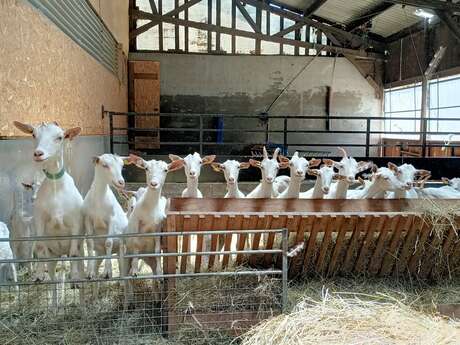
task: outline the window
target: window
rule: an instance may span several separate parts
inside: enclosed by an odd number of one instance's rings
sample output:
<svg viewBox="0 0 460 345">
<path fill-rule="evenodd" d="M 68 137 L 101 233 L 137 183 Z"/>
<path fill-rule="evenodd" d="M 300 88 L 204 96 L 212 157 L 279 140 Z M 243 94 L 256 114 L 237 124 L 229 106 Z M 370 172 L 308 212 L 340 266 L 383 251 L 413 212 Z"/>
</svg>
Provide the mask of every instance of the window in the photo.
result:
<svg viewBox="0 0 460 345">
<path fill-rule="evenodd" d="M 460 85 L 460 76 L 446 78 L 433 80 L 429 82 L 429 107 L 427 127 L 427 131 L 432 133 L 427 135 L 427 139 L 432 140 L 460 140 L 460 135 L 454 135 L 451 133 L 460 133 L 460 99 L 459 95 Z M 385 120 L 385 131 L 390 133 L 385 134 L 384 137 L 395 138 L 418 139 L 420 130 L 421 102 L 422 97 L 421 93 L 421 84 L 419 83 L 407 86 L 385 90 L 384 109 L 384 113 L 385 117 L 390 119 Z"/>
</svg>

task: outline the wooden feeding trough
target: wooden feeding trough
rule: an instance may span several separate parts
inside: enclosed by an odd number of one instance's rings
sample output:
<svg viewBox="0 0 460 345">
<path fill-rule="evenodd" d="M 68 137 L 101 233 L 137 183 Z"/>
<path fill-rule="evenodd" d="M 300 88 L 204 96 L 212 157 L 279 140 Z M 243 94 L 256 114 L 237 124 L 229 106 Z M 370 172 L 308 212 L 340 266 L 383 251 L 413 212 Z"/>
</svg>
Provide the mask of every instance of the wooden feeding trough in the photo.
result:
<svg viewBox="0 0 460 345">
<path fill-rule="evenodd" d="M 423 211 L 423 200 L 317 200 L 282 199 L 196 199 L 177 198 L 171 199 L 164 231 L 177 232 L 232 230 L 280 229 L 286 227 L 289 231 L 289 246 L 294 254 L 289 260 L 289 277 L 302 277 L 310 275 L 330 276 L 343 275 L 388 276 L 409 275 L 427 279 L 456 274 L 460 267 L 460 242 L 457 235 L 458 220 L 451 220 L 432 225 Z M 164 274 L 174 274 L 224 270 L 231 265 L 246 265 L 266 268 L 280 263 L 280 254 L 265 253 L 257 255 L 210 255 L 206 268 L 201 257 L 197 256 L 194 262 L 184 257 L 169 256 L 164 259 Z M 211 235 L 211 251 L 216 251 L 219 242 L 224 244 L 224 251 L 232 250 L 231 245 L 236 243 L 236 250 L 278 249 L 280 245 L 277 232 L 267 234 L 255 234 L 248 240 L 245 235 L 227 234 Z M 190 236 L 182 236 L 182 243 L 174 236 L 164 237 L 163 250 L 172 253 L 204 251 L 204 236 L 197 235 L 195 244 L 191 246 Z M 451 209 L 459 200 L 444 200 L 437 202 Z M 171 291 L 175 286 L 175 278 L 167 278 L 165 288 Z M 174 329 L 177 314 L 168 314 L 170 329 Z"/>
<path fill-rule="evenodd" d="M 171 199 L 165 231 L 191 231 L 265 229 L 288 228 L 290 248 L 303 243 L 303 250 L 290 261 L 290 276 L 316 274 L 326 276 L 356 274 L 379 276 L 409 274 L 424 278 L 458 271 L 460 264 L 460 243 L 457 239 L 457 229 L 452 226 L 444 226 L 440 231 L 427 222 L 421 211 L 423 200 L 312 200 L 287 199 L 194 199 L 178 198 Z M 201 257 L 197 256 L 193 266 L 184 258 L 173 257 L 165 261 L 165 273 L 201 272 L 219 267 L 215 256 L 210 256 L 208 267 L 204 267 Z M 264 241 L 260 234 L 252 236 L 250 243 L 243 234 L 237 240 L 237 250 L 266 248 L 271 250 L 279 243 L 272 232 Z M 168 252 L 203 251 L 203 236 L 197 236 L 196 247 L 190 248 L 189 241 L 183 240 L 179 247 L 177 238 L 168 236 L 163 249 Z M 225 242 L 224 250 L 229 250 L 233 235 L 211 235 L 211 251 L 215 251 L 218 241 Z M 254 256 L 249 258 L 248 264 L 270 266 L 276 259 L 276 254 L 264 254 L 263 260 Z M 219 268 L 226 268 L 229 264 L 230 259 L 229 255 L 224 255 Z M 460 202 L 457 200 L 443 200 L 438 202 L 447 206 Z M 241 264 L 247 259 L 240 254 L 235 260 L 237 264 Z M 442 258 L 445 265 L 441 266 L 438 258 Z"/>
</svg>

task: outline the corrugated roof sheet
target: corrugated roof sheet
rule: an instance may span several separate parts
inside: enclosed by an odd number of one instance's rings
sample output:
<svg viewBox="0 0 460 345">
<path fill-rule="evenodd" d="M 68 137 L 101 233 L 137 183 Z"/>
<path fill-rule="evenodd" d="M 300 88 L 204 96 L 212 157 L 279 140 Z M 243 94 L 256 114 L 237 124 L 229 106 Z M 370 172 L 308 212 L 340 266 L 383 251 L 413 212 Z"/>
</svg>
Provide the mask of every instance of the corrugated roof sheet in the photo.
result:
<svg viewBox="0 0 460 345">
<path fill-rule="evenodd" d="M 356 1 L 332 0 L 328 0 L 325 4 L 318 9 L 314 14 L 320 17 L 342 24 L 347 24 L 353 20 L 357 19 L 363 14 L 383 1 L 379 0 L 360 0 Z"/>
<path fill-rule="evenodd" d="M 384 1 L 380 0 L 328 0 L 313 14 L 330 21 L 342 24 L 347 24 L 354 20 L 358 19 L 363 14 Z M 400 5 L 395 5 L 377 16 L 373 20 L 373 27 L 371 31 L 376 34 L 387 37 L 422 20 L 422 19 L 414 14 L 416 8 L 408 6 L 404 8 Z M 278 0 L 278 2 L 303 10 L 311 4 L 313 0 Z"/>
<path fill-rule="evenodd" d="M 407 6 L 403 9 L 401 5 L 395 5 L 386 11 L 377 16 L 373 20 L 373 26 L 371 31 L 384 37 L 387 37 L 404 29 L 422 20 L 420 17 L 415 15 L 414 13 L 416 9 L 415 7 Z"/>
</svg>

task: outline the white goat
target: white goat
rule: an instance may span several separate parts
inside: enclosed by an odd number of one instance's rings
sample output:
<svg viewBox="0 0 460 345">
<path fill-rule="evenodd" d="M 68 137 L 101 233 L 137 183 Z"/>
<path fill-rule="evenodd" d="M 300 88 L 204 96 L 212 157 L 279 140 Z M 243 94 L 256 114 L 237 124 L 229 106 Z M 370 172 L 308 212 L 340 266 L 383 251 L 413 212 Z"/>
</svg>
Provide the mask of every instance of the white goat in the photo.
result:
<svg viewBox="0 0 460 345">
<path fill-rule="evenodd" d="M 146 175 L 147 189 L 137 202 L 133 211 L 128 220 L 128 233 L 145 233 L 160 232 L 162 223 L 166 217 L 166 209 L 167 199 L 161 195 L 162 189 L 168 173 L 182 168 L 185 160 L 179 159 L 174 160 L 169 164 L 163 161 L 152 160 L 146 161 L 141 158 L 134 155 L 130 155 L 129 162 L 146 171 Z M 160 253 L 160 238 L 153 238 L 133 237 L 127 239 L 126 244 L 127 254 Z M 161 269 L 160 260 L 153 257 L 147 257 L 142 259 L 149 265 L 152 270 L 153 274 L 161 274 Z M 128 260 L 129 273 L 137 276 L 139 268 L 139 258 L 133 258 Z"/>
<path fill-rule="evenodd" d="M 11 224 L 10 239 L 28 238 L 26 237 L 36 236 L 33 220 L 32 213 L 27 211 L 27 208 L 25 204 L 30 203 L 32 207 L 36 198 L 38 189 L 43 181 L 39 179 L 30 183 L 21 182 L 24 190 L 29 197 L 21 198 L 22 203 L 18 204 L 14 196 L 14 207 L 10 219 Z M 12 241 L 11 246 L 15 258 L 21 260 L 33 259 L 33 241 Z M 32 262 L 22 263 L 17 265 L 18 268 L 25 267 L 31 275 L 32 273 Z M 24 193 L 21 189 L 21 195 L 24 196 Z"/>
<path fill-rule="evenodd" d="M 379 168 L 376 173 L 372 174 L 371 182 L 365 184 L 363 189 L 359 189 L 348 191 L 348 199 L 373 199 L 379 198 L 383 199 L 386 192 L 391 191 L 393 192 L 405 190 L 406 186 L 400 181 L 398 179 L 394 172 L 388 168 Z"/>
<path fill-rule="evenodd" d="M 446 179 L 448 178 L 442 178 L 442 181 L 448 185 L 437 188 L 416 188 L 416 191 L 419 197 L 423 198 L 438 199 L 460 199 L 460 178 Z"/>
<path fill-rule="evenodd" d="M 123 158 L 110 154 L 104 154 L 93 159 L 95 170 L 93 182 L 84 200 L 82 210 L 86 232 L 89 235 L 115 235 L 124 233 L 127 227 L 128 221 L 127 217 L 110 187 L 111 186 L 121 190 L 126 184 L 122 175 L 122 170 L 124 163 Z M 101 255 L 112 256 L 112 250 L 119 251 L 119 241 L 114 238 L 99 238 L 87 240 L 89 255 L 103 256 Z M 91 279 L 97 276 L 102 259 L 92 260 L 88 267 L 87 277 Z M 110 259 L 105 259 L 105 266 L 102 277 L 107 278 L 112 277 L 112 267 Z"/>
<path fill-rule="evenodd" d="M 245 198 L 244 193 L 239 190 L 238 185 L 238 180 L 240 169 L 247 169 L 250 167 L 250 163 L 246 162 L 239 162 L 235 160 L 228 160 L 223 163 L 212 163 L 211 165 L 213 169 L 217 172 L 223 172 L 226 182 L 227 188 L 227 192 L 224 198 Z"/>
<path fill-rule="evenodd" d="M 339 147 L 338 150 L 342 152 L 343 157 L 340 162 L 333 162 L 334 167 L 338 169 L 338 175 L 341 177 L 337 183 L 332 183 L 330 193 L 325 197 L 328 199 L 347 199 L 347 192 L 350 186 L 351 185 L 357 182 L 356 179 L 356 175 L 361 172 L 367 169 L 371 166 L 372 162 L 366 162 L 362 161 L 358 162 L 352 157 L 348 157 L 347 153 L 344 149 Z"/>
<path fill-rule="evenodd" d="M 334 172 L 333 163 L 331 160 L 324 159 L 325 164 L 320 167 L 320 169 L 309 169 L 307 174 L 312 175 L 317 177 L 314 187 L 305 192 L 300 193 L 300 198 L 305 199 L 323 199 L 329 192 L 332 181 L 339 178 L 339 175 Z"/>
<path fill-rule="evenodd" d="M 17 273 L 16 268 L 14 263 L 0 263 L 0 282 L 5 282 L 11 280 L 17 283 Z M 6 241 L 4 242 L 0 242 L 0 260 L 12 260 L 14 258 L 10 242 Z M 4 239 L 8 239 L 10 235 L 8 228 L 6 224 L 0 221 L 0 238 Z M 17 285 L 15 289 L 18 289 Z"/>
<path fill-rule="evenodd" d="M 300 191 L 302 182 L 305 178 L 306 174 L 310 167 L 318 166 L 322 160 L 313 158 L 309 161 L 303 157 L 299 157 L 298 152 L 295 152 L 290 160 L 280 155 L 280 162 L 288 162 L 290 170 L 290 181 L 287 189 L 278 196 L 278 198 L 299 198 Z"/>
<path fill-rule="evenodd" d="M 280 149 L 278 147 L 274 152 L 273 157 L 269 159 L 267 151 L 265 147 L 263 149 L 263 160 L 261 161 L 250 159 L 250 165 L 261 169 L 262 179 L 260 184 L 245 197 L 247 198 L 267 198 L 276 197 L 279 195 L 279 191 L 274 189 L 274 182 L 278 172 L 279 168 L 287 168 L 289 161 L 279 162 L 277 160 Z"/>
<path fill-rule="evenodd" d="M 201 192 L 198 188 L 198 181 L 200 174 L 202 165 L 206 165 L 211 164 L 214 160 L 216 156 L 212 155 L 206 156 L 202 158 L 199 153 L 195 152 L 194 154 L 190 154 L 183 158 L 176 155 L 170 154 L 169 158 L 173 161 L 179 160 L 183 162 L 183 164 L 187 181 L 187 187 L 182 193 L 182 197 L 193 198 L 202 198 L 203 196 Z"/>
<path fill-rule="evenodd" d="M 83 198 L 76 187 L 73 179 L 65 170 L 63 159 L 64 142 L 72 139 L 80 133 L 81 128 L 77 127 L 66 130 L 61 129 L 57 123 L 43 123 L 36 127 L 15 121 L 14 125 L 20 130 L 33 136 L 36 145 L 33 155 L 33 159 L 42 165 L 46 178 L 38 190 L 33 212 L 34 223 L 37 236 L 74 236 L 83 235 L 82 217 L 81 210 L 83 203 Z M 78 239 L 64 240 L 36 241 L 34 252 L 38 258 L 59 257 L 65 255 L 73 257 L 84 255 L 82 241 Z M 71 261 L 71 279 L 80 279 L 84 273 L 84 261 Z M 39 263 L 34 274 L 34 280 L 41 281 L 45 279 L 45 263 Z M 57 261 L 47 262 L 49 277 L 55 279 Z M 57 304 L 57 290 L 54 290 L 53 301 Z"/>
<path fill-rule="evenodd" d="M 413 165 L 409 164 L 403 164 L 399 167 L 393 163 L 389 162 L 387 167 L 394 172 L 399 181 L 401 181 L 406 189 L 388 193 L 388 198 L 393 199 L 399 199 L 418 198 L 418 194 L 414 188 L 416 182 L 417 176 L 422 178 L 431 174 L 431 172 L 426 170 L 416 169 Z"/>
</svg>

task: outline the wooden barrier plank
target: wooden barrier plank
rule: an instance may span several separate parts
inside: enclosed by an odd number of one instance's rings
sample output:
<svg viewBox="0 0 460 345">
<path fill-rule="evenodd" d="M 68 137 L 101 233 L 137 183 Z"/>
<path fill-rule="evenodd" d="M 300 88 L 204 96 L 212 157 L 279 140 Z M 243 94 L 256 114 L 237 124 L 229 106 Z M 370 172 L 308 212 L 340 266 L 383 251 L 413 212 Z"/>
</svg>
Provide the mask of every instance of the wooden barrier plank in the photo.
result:
<svg viewBox="0 0 460 345">
<path fill-rule="evenodd" d="M 199 216 L 199 220 L 198 231 L 207 231 L 212 230 L 213 226 L 213 215 L 207 215 L 205 216 Z M 196 250 L 197 252 L 210 250 L 207 245 L 203 247 L 203 240 L 208 241 L 209 235 L 197 235 L 197 246 Z M 195 273 L 201 272 L 202 255 L 197 255 L 195 263 Z M 205 258 L 207 258 L 207 263 L 209 263 L 209 256 L 206 255 Z"/>
<path fill-rule="evenodd" d="M 244 218 L 242 228 L 244 230 L 252 230 L 256 229 L 258 220 L 258 217 L 253 215 L 254 216 L 244 216 Z M 240 251 L 246 249 L 246 241 L 249 235 L 245 234 L 240 234 L 238 237 L 238 243 L 237 250 Z M 236 263 L 237 265 L 241 265 L 243 262 L 243 258 L 246 256 L 242 254 L 237 254 Z"/>
<path fill-rule="evenodd" d="M 421 256 L 425 251 L 425 246 L 431 231 L 430 225 L 427 222 L 423 221 L 422 229 L 420 235 L 419 233 L 416 242 L 416 247 L 413 255 L 409 260 L 409 270 L 412 275 L 418 275 L 421 264 Z"/>
<path fill-rule="evenodd" d="M 310 216 L 300 216 L 299 224 L 295 236 L 294 246 L 304 243 L 305 239 L 305 232 L 310 232 L 312 225 L 314 217 Z M 289 263 L 289 277 L 293 278 L 301 274 L 304 255 L 304 249 L 298 253 L 295 257 L 290 258 Z"/>
<path fill-rule="evenodd" d="M 383 259 L 385 255 L 385 244 L 388 240 L 391 235 L 391 230 L 396 226 L 399 221 L 400 215 L 395 215 L 397 216 L 391 217 L 387 216 L 385 220 L 385 224 L 382 229 L 378 238 L 377 244 L 375 248 L 374 252 L 371 258 L 370 263 L 368 267 L 368 270 L 371 275 L 376 275 L 380 270 Z"/>
<path fill-rule="evenodd" d="M 344 221 L 338 231 L 338 235 L 337 236 L 336 241 L 329 265 L 328 270 L 328 276 L 332 276 L 336 274 L 337 270 L 337 262 L 342 250 L 343 243 L 348 229 L 352 229 L 354 227 L 357 220 L 356 217 L 344 216 Z"/>
<path fill-rule="evenodd" d="M 409 227 L 412 221 L 412 216 L 408 216 L 404 215 L 400 219 L 396 227 L 392 229 L 392 236 L 391 241 L 385 256 L 382 263 L 381 269 L 379 275 L 384 276 L 390 274 L 394 263 L 397 257 L 399 249 L 401 242 L 401 238 Z"/>
<path fill-rule="evenodd" d="M 182 231 L 186 232 L 195 231 L 197 228 L 199 219 L 197 215 L 191 216 L 184 215 L 184 230 Z M 186 235 L 188 236 L 183 236 L 182 243 L 182 253 L 189 253 L 190 251 L 190 241 L 191 243 L 190 235 Z M 182 256 L 181 259 L 180 271 L 181 273 L 185 273 L 187 272 L 187 268 L 188 262 L 191 262 L 191 257 L 189 256 Z"/>
<path fill-rule="evenodd" d="M 299 230 L 300 223 L 302 218 L 300 215 L 288 215 L 287 218 L 287 222 L 286 226 L 288 230 L 288 247 L 290 245 L 289 244 L 296 243 Z"/>
<path fill-rule="evenodd" d="M 262 230 L 269 229 L 271 226 L 272 219 L 273 217 L 271 215 L 265 216 L 260 215 L 258 220 L 257 227 L 258 230 Z M 261 233 L 256 233 L 253 237 L 252 250 L 258 250 L 260 246 Z M 256 266 L 259 260 L 260 255 L 256 254 L 252 254 L 249 261 L 251 265 L 252 266 Z"/>
<path fill-rule="evenodd" d="M 242 230 L 243 216 L 239 215 L 237 216 L 230 216 L 229 219 L 228 229 L 231 230 Z M 231 249 L 231 245 L 234 234 L 226 234 L 225 238 L 224 251 L 230 251 Z M 224 254 L 223 257 L 222 264 L 222 268 L 226 268 L 227 267 L 229 263 L 230 255 L 228 254 Z"/>
<path fill-rule="evenodd" d="M 215 215 L 214 218 L 213 225 L 213 229 L 218 230 L 223 230 L 227 229 L 228 221 L 229 216 L 223 215 L 225 216 Z M 211 236 L 211 251 L 216 251 L 219 249 L 223 248 L 224 239 L 223 235 L 216 234 Z M 208 265 L 208 269 L 212 269 L 215 265 L 216 259 L 216 257 L 218 262 L 219 260 L 219 255 L 214 255 L 214 254 L 210 256 Z"/>
<path fill-rule="evenodd" d="M 330 244 L 332 239 L 332 234 L 334 230 L 340 228 L 344 220 L 343 216 L 334 216 L 329 218 L 324 235 L 317 261 L 316 266 L 316 270 L 321 276 L 324 272 L 326 255 L 329 249 Z"/>
<path fill-rule="evenodd" d="M 314 222 L 313 226 L 308 239 L 308 242 L 305 247 L 305 252 L 303 266 L 302 274 L 306 274 L 310 269 L 310 267 L 314 261 L 314 257 L 316 246 L 317 237 L 319 232 L 325 228 L 330 217 L 322 216 L 318 216 Z"/>
<path fill-rule="evenodd" d="M 395 267 L 394 273 L 397 274 L 405 272 L 409 273 L 408 263 L 410 256 L 411 252 L 413 252 L 414 248 L 415 241 L 417 236 L 420 232 L 423 224 L 423 220 L 419 217 L 413 217 L 412 222 L 408 230 L 403 243 L 402 246 L 401 252 L 397 261 Z"/>
<path fill-rule="evenodd" d="M 277 229 L 286 228 L 287 220 L 287 216 L 274 216 L 270 229 Z M 275 238 L 276 235 L 279 238 L 281 238 L 281 233 L 274 233 L 272 232 L 268 234 L 267 240 L 266 249 L 273 249 Z M 273 263 L 274 254 L 266 253 L 264 255 L 264 263 L 266 267 L 271 266 Z"/>
<path fill-rule="evenodd" d="M 367 221 L 367 218 L 363 216 L 359 216 L 356 225 L 353 230 L 352 236 L 349 242 L 347 250 L 343 264 L 340 270 L 343 273 L 351 273 L 353 270 L 353 266 L 355 255 L 355 250 L 358 246 L 359 239 Z"/>
<path fill-rule="evenodd" d="M 364 240 L 355 265 L 355 273 L 364 273 L 366 265 L 366 260 L 368 260 L 368 254 L 369 248 L 376 238 L 374 237 L 375 233 L 380 233 L 385 223 L 385 218 L 381 216 L 375 216 L 372 220 L 367 229 L 365 229 L 366 233 Z"/>
</svg>

